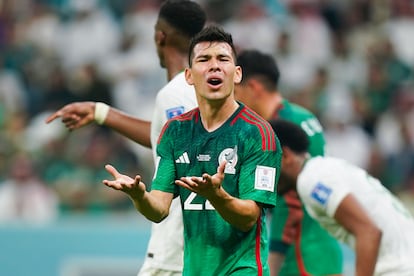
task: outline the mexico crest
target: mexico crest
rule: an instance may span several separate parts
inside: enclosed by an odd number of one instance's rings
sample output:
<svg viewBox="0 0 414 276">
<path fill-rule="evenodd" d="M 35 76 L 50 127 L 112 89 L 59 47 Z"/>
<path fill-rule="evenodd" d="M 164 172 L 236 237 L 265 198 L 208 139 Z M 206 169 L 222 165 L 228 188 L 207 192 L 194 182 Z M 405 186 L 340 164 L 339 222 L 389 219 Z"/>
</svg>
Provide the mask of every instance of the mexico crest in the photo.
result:
<svg viewBox="0 0 414 276">
<path fill-rule="evenodd" d="M 225 159 L 226 163 L 227 161 L 224 173 L 231 174 L 235 174 L 235 167 L 237 163 L 238 159 L 237 152 L 237 145 L 233 148 L 227 148 L 223 150 L 220 154 L 218 160 L 220 165 Z"/>
</svg>

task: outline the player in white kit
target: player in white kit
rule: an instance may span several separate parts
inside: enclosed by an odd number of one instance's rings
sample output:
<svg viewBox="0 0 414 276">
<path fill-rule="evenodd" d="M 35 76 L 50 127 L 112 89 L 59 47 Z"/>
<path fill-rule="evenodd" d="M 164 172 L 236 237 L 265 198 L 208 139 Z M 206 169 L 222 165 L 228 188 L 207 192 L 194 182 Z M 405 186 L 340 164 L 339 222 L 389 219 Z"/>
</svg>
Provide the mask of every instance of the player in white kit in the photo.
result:
<svg viewBox="0 0 414 276">
<path fill-rule="evenodd" d="M 331 157 L 309 157 L 307 150 L 309 143 L 306 135 L 301 128 L 289 122 L 281 120 L 274 120 L 271 124 L 280 141 L 283 150 L 282 169 L 278 189 L 279 193 L 283 193 L 291 189 L 296 189 L 309 214 L 325 228 L 332 236 L 348 245 L 356 251 L 356 275 L 360 276 L 375 275 L 400 276 L 414 276 L 414 220 L 412 216 L 399 200 L 392 194 L 376 179 L 371 176 L 365 171 L 343 160 Z"/>
</svg>

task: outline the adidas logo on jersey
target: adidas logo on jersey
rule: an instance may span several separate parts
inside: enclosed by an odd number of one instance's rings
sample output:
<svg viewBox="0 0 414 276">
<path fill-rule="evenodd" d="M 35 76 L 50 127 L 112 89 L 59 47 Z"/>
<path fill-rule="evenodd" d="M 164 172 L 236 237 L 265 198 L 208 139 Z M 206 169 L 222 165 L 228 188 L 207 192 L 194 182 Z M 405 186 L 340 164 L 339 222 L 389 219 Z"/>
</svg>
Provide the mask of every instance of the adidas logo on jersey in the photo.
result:
<svg viewBox="0 0 414 276">
<path fill-rule="evenodd" d="M 175 163 L 188 164 L 190 164 L 190 162 L 187 152 L 184 152 L 179 158 L 175 160 Z"/>
</svg>

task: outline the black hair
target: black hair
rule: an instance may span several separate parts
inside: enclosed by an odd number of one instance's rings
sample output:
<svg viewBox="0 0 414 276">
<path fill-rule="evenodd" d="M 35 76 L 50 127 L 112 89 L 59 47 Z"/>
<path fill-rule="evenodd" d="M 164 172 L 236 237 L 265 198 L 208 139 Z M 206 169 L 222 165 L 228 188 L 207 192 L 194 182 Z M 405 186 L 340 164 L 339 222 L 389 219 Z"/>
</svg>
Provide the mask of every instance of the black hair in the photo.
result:
<svg viewBox="0 0 414 276">
<path fill-rule="evenodd" d="M 280 72 L 275 60 L 270 54 L 266 54 L 257 50 L 245 50 L 239 54 L 237 58 L 237 65 L 241 66 L 243 75 L 242 83 L 252 77 L 259 78 L 266 88 L 270 90 L 277 90 L 278 85 L 280 76 Z"/>
<path fill-rule="evenodd" d="M 199 4 L 195 2 L 187 0 L 166 0 L 162 5 L 159 12 L 159 18 L 162 18 L 179 31 L 190 37 L 194 36 L 196 34 L 201 31 L 205 24 L 206 20 L 206 14 Z"/>
<path fill-rule="evenodd" d="M 192 60 L 194 47 L 198 44 L 202 42 L 223 42 L 229 44 L 232 49 L 233 55 L 236 61 L 236 55 L 237 55 L 236 51 L 231 34 L 224 31 L 224 29 L 217 25 L 213 24 L 206 27 L 192 38 L 190 42 L 189 53 L 189 63 L 190 67 L 192 64 Z"/>
<path fill-rule="evenodd" d="M 304 153 L 308 152 L 309 144 L 310 144 L 309 139 L 305 131 L 298 125 L 289 121 L 281 119 L 277 119 L 275 120 L 271 120 L 270 123 L 273 129 L 279 140 L 282 147 L 285 146 L 297 153 Z"/>
</svg>

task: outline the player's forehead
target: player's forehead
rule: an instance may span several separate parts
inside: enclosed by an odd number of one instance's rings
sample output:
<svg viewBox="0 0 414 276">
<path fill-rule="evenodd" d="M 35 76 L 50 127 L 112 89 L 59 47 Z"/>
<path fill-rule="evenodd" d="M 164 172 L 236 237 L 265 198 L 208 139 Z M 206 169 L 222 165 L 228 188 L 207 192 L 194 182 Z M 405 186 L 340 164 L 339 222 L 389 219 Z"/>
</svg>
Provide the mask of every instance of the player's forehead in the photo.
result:
<svg viewBox="0 0 414 276">
<path fill-rule="evenodd" d="M 228 56 L 232 58 L 233 60 L 233 53 L 232 48 L 228 43 L 224 42 L 209 42 L 206 41 L 196 44 L 193 50 L 194 55 L 194 59 L 200 56 Z"/>
</svg>

